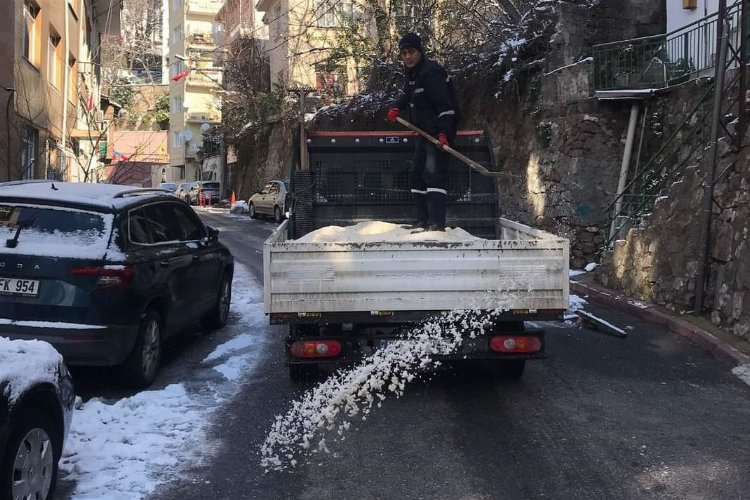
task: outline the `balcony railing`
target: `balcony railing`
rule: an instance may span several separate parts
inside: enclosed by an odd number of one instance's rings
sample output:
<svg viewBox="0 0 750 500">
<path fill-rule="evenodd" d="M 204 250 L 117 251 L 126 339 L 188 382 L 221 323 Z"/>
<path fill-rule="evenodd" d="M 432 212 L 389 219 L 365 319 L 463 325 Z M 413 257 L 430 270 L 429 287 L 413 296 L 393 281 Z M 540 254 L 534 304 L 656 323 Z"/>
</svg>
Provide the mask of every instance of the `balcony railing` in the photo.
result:
<svg viewBox="0 0 750 500">
<path fill-rule="evenodd" d="M 226 0 L 189 0 L 185 3 L 187 4 L 186 12 L 189 13 L 213 15 L 217 14 L 224 4 Z"/>
<path fill-rule="evenodd" d="M 189 123 L 220 123 L 221 119 L 219 113 L 214 111 L 196 111 L 186 113 L 185 121 Z"/>
<path fill-rule="evenodd" d="M 220 87 L 222 78 L 222 72 L 218 70 L 206 69 L 193 69 L 187 79 L 187 84 L 195 86 Z"/>
<path fill-rule="evenodd" d="M 718 12 L 669 33 L 597 45 L 593 46 L 592 85 L 595 90 L 634 89 L 658 89 L 685 82 L 712 73 L 716 58 Z M 740 47 L 741 27 L 741 8 L 743 0 L 739 0 L 727 9 L 727 17 L 729 28 L 730 46 Z"/>
<path fill-rule="evenodd" d="M 211 46 L 215 44 L 215 39 L 212 33 L 198 32 L 189 33 L 187 37 L 187 41 L 188 45 L 201 46 Z"/>
</svg>

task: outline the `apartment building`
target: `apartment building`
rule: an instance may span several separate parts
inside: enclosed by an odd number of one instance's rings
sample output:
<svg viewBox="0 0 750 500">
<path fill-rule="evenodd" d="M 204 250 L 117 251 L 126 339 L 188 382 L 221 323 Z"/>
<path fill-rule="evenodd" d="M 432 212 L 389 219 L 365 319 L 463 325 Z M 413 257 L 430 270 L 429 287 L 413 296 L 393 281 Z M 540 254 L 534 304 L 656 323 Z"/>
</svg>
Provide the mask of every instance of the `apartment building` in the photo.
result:
<svg viewBox="0 0 750 500">
<path fill-rule="evenodd" d="M 251 37 L 257 40 L 268 40 L 268 27 L 262 22 L 262 15 L 255 9 L 255 0 L 226 0 L 223 6 L 217 15 L 217 19 L 223 26 L 223 30 L 225 41 L 230 42 L 239 37 Z"/>
<path fill-rule="evenodd" d="M 221 122 L 220 105 L 223 72 L 218 64 L 217 37 L 220 27 L 216 17 L 225 0 L 169 0 L 169 13 L 170 123 L 169 146 L 170 166 L 181 168 L 183 173 L 182 178 L 188 180 L 200 180 L 201 163 L 199 154 L 204 144 L 204 133 L 208 133 Z"/>
<path fill-rule="evenodd" d="M 269 28 L 267 48 L 270 62 L 271 84 L 296 85 L 314 88 L 318 91 L 342 95 L 352 95 L 358 91 L 357 69 L 352 60 L 337 67 L 332 67 L 325 62 L 330 53 L 330 48 L 336 45 L 337 28 L 344 26 L 348 19 L 360 14 L 355 8 L 354 0 L 259 0 L 256 5 L 256 9 L 264 13 L 262 20 Z M 373 28 L 370 36 L 375 36 Z"/>
<path fill-rule="evenodd" d="M 123 4 L 122 17 L 122 28 L 123 67 L 121 76 L 132 82 L 151 84 L 168 84 L 169 26 L 169 0 L 125 0 Z"/>
<path fill-rule="evenodd" d="M 0 72 L 0 99 L 4 105 L 5 116 L 0 125 L 0 180 L 51 178 L 69 181 L 89 181 L 100 166 L 98 145 L 106 140 L 106 124 L 101 103 L 106 103 L 100 92 L 101 79 L 100 38 L 119 35 L 121 0 L 5 0 L 12 6 L 0 23 L 0 66 L 8 70 Z"/>
</svg>

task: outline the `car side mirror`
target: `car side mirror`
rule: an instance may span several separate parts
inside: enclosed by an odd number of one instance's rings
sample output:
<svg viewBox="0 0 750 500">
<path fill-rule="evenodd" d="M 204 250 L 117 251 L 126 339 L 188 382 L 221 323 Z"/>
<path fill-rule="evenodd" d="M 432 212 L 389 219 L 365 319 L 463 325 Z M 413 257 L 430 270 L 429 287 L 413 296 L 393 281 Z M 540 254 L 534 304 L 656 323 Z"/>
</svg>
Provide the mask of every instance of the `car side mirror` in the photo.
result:
<svg viewBox="0 0 750 500">
<path fill-rule="evenodd" d="M 218 241 L 219 229 L 212 226 L 206 226 L 208 239 L 210 241 Z"/>
</svg>

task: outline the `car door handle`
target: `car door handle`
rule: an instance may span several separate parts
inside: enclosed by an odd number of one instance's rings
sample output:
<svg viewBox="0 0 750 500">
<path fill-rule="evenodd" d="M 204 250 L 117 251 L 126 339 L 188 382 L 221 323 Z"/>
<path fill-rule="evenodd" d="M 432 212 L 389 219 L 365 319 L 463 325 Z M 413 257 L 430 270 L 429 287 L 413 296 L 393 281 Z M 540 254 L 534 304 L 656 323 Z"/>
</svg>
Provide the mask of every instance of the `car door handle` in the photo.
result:
<svg viewBox="0 0 750 500">
<path fill-rule="evenodd" d="M 199 255 L 195 254 L 191 256 L 193 261 L 198 261 L 200 257 Z"/>
<path fill-rule="evenodd" d="M 170 263 L 170 261 L 165 259 L 160 261 L 160 266 L 163 267 L 169 267 Z"/>
</svg>

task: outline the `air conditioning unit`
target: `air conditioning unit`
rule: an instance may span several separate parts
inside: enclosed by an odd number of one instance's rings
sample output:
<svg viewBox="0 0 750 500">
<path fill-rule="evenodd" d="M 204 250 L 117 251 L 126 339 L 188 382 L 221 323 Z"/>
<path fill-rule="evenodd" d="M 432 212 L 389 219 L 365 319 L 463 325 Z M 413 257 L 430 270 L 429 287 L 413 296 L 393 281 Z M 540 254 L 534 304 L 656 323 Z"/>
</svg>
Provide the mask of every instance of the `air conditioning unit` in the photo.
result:
<svg viewBox="0 0 750 500">
<path fill-rule="evenodd" d="M 103 110 L 96 110 L 94 114 L 94 121 L 97 122 L 103 122 L 104 120 L 104 114 Z"/>
</svg>

